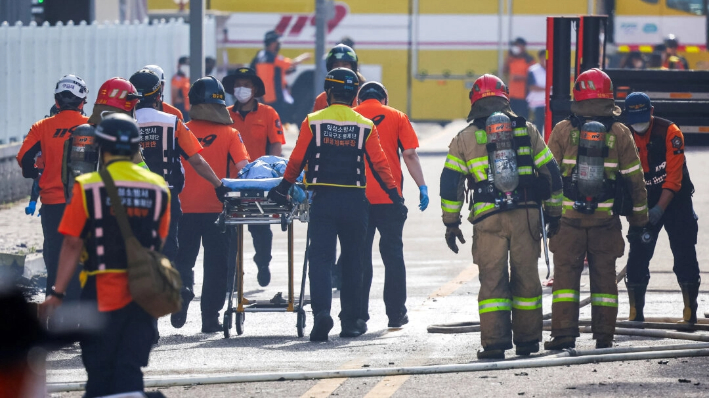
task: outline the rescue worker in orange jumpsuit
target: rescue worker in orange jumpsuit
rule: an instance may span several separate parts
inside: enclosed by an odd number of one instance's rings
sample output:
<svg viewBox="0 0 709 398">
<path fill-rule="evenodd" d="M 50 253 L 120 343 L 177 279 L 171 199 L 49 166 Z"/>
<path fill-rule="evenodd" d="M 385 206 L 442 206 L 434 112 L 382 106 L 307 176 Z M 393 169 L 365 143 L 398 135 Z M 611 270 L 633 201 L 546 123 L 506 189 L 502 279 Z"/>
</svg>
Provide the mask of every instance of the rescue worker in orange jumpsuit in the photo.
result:
<svg viewBox="0 0 709 398">
<path fill-rule="evenodd" d="M 222 80 L 225 90 L 233 96 L 236 100 L 235 104 L 227 108 L 233 122 L 232 127 L 240 133 L 251 159 L 255 160 L 262 156 L 269 155 L 282 156 L 282 145 L 286 143 L 282 124 L 278 114 L 271 106 L 259 103 L 256 98 L 263 96 L 265 91 L 263 82 L 251 68 L 238 68 L 234 74 L 225 76 Z M 273 235 L 268 224 L 247 226 L 252 238 L 255 251 L 254 261 L 258 269 L 257 279 L 260 286 L 268 286 L 271 278 L 269 266 L 271 259 L 272 241 Z"/>
<path fill-rule="evenodd" d="M 190 166 L 185 171 L 185 188 L 180 195 L 183 213 L 178 232 L 179 249 L 175 262 L 176 269 L 180 272 L 183 285 L 194 288 L 194 276 L 193 269 L 199 252 L 200 246 L 204 246 L 203 275 L 203 284 L 200 304 L 202 316 L 202 333 L 214 333 L 222 330 L 219 320 L 219 312 L 224 304 L 228 263 L 228 235 L 222 232 L 215 223 L 223 208 L 221 202 L 211 194 L 209 182 L 199 176 Z M 186 125 L 204 148 L 200 153 L 211 166 L 219 178 L 236 178 L 239 170 L 249 162 L 249 156 L 238 132 L 231 127 L 232 120 L 226 107 L 224 87 L 215 77 L 207 76 L 198 80 L 192 85 L 189 95 L 191 120 Z"/>
<path fill-rule="evenodd" d="M 343 284 L 340 297 L 341 305 L 341 337 L 358 337 L 367 331 L 366 321 L 361 318 L 361 290 L 362 280 L 361 263 L 367 231 L 369 204 L 365 195 L 366 183 L 365 162 L 371 163 L 375 181 L 381 181 L 400 218 L 405 218 L 406 210 L 381 146 L 377 129 L 373 122 L 351 109 L 350 105 L 357 94 L 359 83 L 355 72 L 344 68 L 335 68 L 327 74 L 324 86 L 328 96 L 329 107 L 321 111 L 309 114 L 302 124 L 300 134 L 281 183 L 269 191 L 268 198 L 273 201 L 285 205 L 289 203 L 288 192 L 301 172 L 305 168 L 305 184 L 313 191 L 312 204 L 308 231 L 309 247 L 309 274 L 312 311 L 315 315 L 310 341 L 327 341 L 329 332 L 333 326 L 333 320 L 330 314 L 332 297 L 331 278 L 331 266 L 335 259 L 337 239 L 340 243 L 343 261 Z"/>
<path fill-rule="evenodd" d="M 165 78 L 163 69 L 157 65 L 147 65 L 142 68 L 147 69 L 151 71 L 160 77 L 161 87 L 162 85 L 163 94 L 159 100 L 159 105 L 158 110 L 170 114 L 175 115 L 178 119 L 183 120 L 183 115 L 181 111 L 175 107 L 169 104 L 164 102 L 164 98 Z"/>
<path fill-rule="evenodd" d="M 538 259 L 541 248 L 540 204 L 561 192 L 561 180 L 556 162 L 533 123 L 516 116 L 510 107 L 507 87 L 497 76 L 486 74 L 476 79 L 470 93 L 471 110 L 468 116 L 469 125 L 452 140 L 440 180 L 442 219 L 446 228 L 445 239 L 450 249 L 458 254 L 457 240 L 465 243 L 460 227 L 462 210 L 466 195 L 465 186 L 474 194 L 468 220 L 474 225 L 472 250 L 473 260 L 479 266 L 480 286 L 478 301 L 483 351 L 477 353 L 478 359 L 503 359 L 507 350 L 515 346 L 517 355 L 528 355 L 539 351 L 539 343 L 542 338 L 542 289 L 538 273 Z M 552 203 L 546 203 L 545 208 L 550 217 L 559 216 L 560 208 Z"/>
<path fill-rule="evenodd" d="M 171 103 L 183 116 L 182 120 L 189 121 L 189 117 L 188 112 L 190 107 L 188 95 L 190 87 L 190 74 L 189 57 L 184 56 L 179 58 L 178 63 L 178 70 L 171 80 Z M 188 119 L 184 119 L 185 116 Z M 172 112 L 167 112 L 172 114 Z"/>
<path fill-rule="evenodd" d="M 632 134 L 623 124 L 615 121 L 621 110 L 615 105 L 611 80 L 603 71 L 594 68 L 579 74 L 573 89 L 574 100 L 571 106 L 572 115 L 566 120 L 559 122 L 552 130 L 548 145 L 561 167 L 563 182 L 562 219 L 551 219 L 549 225 L 550 249 L 554 254 L 554 279 L 552 305 L 552 340 L 545 343 L 545 350 L 556 350 L 575 347 L 575 340 L 579 335 L 578 324 L 581 274 L 584 268 L 584 257 L 588 258 L 592 309 L 592 329 L 597 348 L 612 347 L 618 308 L 618 293 L 616 281 L 615 261 L 625 253 L 619 213 L 626 215 L 630 226 L 629 235 L 640 234 L 648 221 L 647 198 L 640 161 Z M 632 209 L 625 209 L 620 205 L 625 201 L 615 195 L 623 190 L 631 197 Z M 621 188 L 615 184 L 624 184 Z"/>
<path fill-rule="evenodd" d="M 41 120 L 33 125 L 25 138 L 16 158 L 25 178 L 36 178 L 40 174 L 35 165 L 35 157 L 41 151 L 45 167 L 39 179 L 43 236 L 43 257 L 47 271 L 46 292 L 50 292 L 50 287 L 54 285 L 57 274 L 58 261 L 63 238 L 58 229 L 65 207 L 65 197 L 61 174 L 65 140 L 70 138 L 73 130 L 80 125 L 86 123 L 88 119 L 82 112 L 88 93 L 87 85 L 80 77 L 73 75 L 65 75 L 55 85 L 55 103 L 59 110 L 58 114 Z M 66 292 L 69 299 L 78 299 L 80 288 L 78 278 L 73 278 Z"/>
<path fill-rule="evenodd" d="M 289 105 L 294 102 L 287 88 L 286 75 L 290 73 L 294 72 L 296 66 L 310 58 L 310 53 L 304 53 L 293 59 L 291 59 L 279 54 L 281 44 L 280 41 L 280 34 L 275 31 L 270 31 L 265 34 L 264 41 L 264 49 L 260 50 L 252 61 L 250 67 L 255 70 L 257 74 L 265 84 L 265 93 L 262 99 L 264 103 L 272 107 L 277 111 L 279 115 L 284 115 Z"/>
<path fill-rule="evenodd" d="M 157 110 L 159 98 L 163 95 L 159 77 L 147 69 L 142 69 L 131 76 L 130 81 L 136 88 L 141 97 L 135 113 L 141 132 L 143 155 L 149 169 L 163 176 L 171 189 L 171 213 L 170 232 L 162 252 L 172 261 L 176 260 L 179 245 L 178 238 L 178 227 L 182 212 L 179 196 L 185 186 L 185 172 L 180 158 L 184 158 L 199 176 L 207 180 L 214 189 L 217 196 L 220 200 L 229 189 L 225 187 L 209 165 L 200 154 L 203 148 L 192 132 L 175 116 Z M 183 301 L 182 310 L 171 315 L 171 324 L 177 328 L 182 327 L 186 321 L 186 316 L 189 303 L 194 297 L 191 287 L 183 285 L 181 294 Z"/>
<path fill-rule="evenodd" d="M 684 152 L 684 137 L 678 126 L 670 121 L 653 115 L 653 107 L 649 97 L 644 93 L 637 92 L 629 94 L 625 101 L 625 122 L 632 132 L 638 149 L 648 196 L 649 220 L 648 228 L 652 238 L 650 242 L 644 243 L 637 236 L 629 237 L 630 250 L 628 256 L 626 284 L 630 302 L 630 321 L 644 321 L 643 311 L 646 290 L 650 277 L 649 267 L 660 230 L 664 227 L 667 233 L 674 258 L 674 272 L 680 285 L 684 301 L 683 322 L 693 323 L 697 322 L 697 297 L 701 280 L 695 245 L 697 241 L 698 227 L 697 216 L 693 209 L 692 197 L 694 189 L 687 167 Z"/>
<path fill-rule="evenodd" d="M 355 72 L 357 75 L 361 85 L 365 84 L 365 78 L 358 72 L 358 57 L 354 50 L 350 47 L 344 44 L 338 44 L 330 50 L 326 57 L 326 68 L 328 72 L 335 68 L 347 68 Z M 326 93 L 324 92 L 317 95 L 313 108 L 313 112 L 321 110 L 328 106 Z M 352 105 L 351 106 L 356 107 L 356 97 Z"/>
<path fill-rule="evenodd" d="M 41 316 L 50 316 L 62 303 L 84 248 L 88 256 L 82 271 L 82 316 L 103 321 L 100 330 L 80 339 L 82 361 L 88 374 L 84 397 L 100 397 L 118 394 L 125 396 L 140 396 L 144 388 L 142 368 L 147 366 L 150 352 L 156 332 L 154 318 L 134 301 L 129 289 L 126 246 L 111 204 L 106 182 L 99 172 L 92 172 L 77 177 L 72 189 L 73 193 L 57 231 L 64 235 L 57 277 L 47 299 L 40 307 Z M 162 246 L 168 233 L 170 218 L 170 193 L 164 178 L 134 164 L 131 160 L 140 146 L 140 132 L 135 120 L 126 115 L 117 113 L 106 117 L 96 129 L 96 139 L 101 150 L 102 164 L 113 180 L 117 194 L 121 197 L 133 235 L 142 246 L 156 251 Z"/>
<path fill-rule="evenodd" d="M 534 64 L 534 59 L 526 51 L 527 41 L 519 36 L 510 44 L 510 48 L 508 56 L 505 61 L 503 71 L 508 78 L 510 105 L 513 112 L 519 117 L 528 118 L 529 114 L 529 108 L 526 100 L 527 94 L 528 68 Z"/>
<path fill-rule="evenodd" d="M 365 190 L 370 207 L 366 244 L 363 266 L 362 320 L 369 321 L 369 294 L 373 277 L 372 248 L 375 234 L 378 230 L 380 235 L 379 248 L 385 269 L 384 290 L 384 299 L 389 327 L 400 327 L 408 322 L 406 303 L 406 271 L 404 257 L 402 236 L 405 219 L 396 211 L 398 205 L 393 203 L 388 194 L 378 184 L 370 183 Z M 358 96 L 359 105 L 353 110 L 374 122 L 380 134 L 380 142 L 385 153 L 400 195 L 402 194 L 403 177 L 400 158 L 401 155 L 412 177 L 419 188 L 420 194 L 420 211 L 426 210 L 429 200 L 427 188 L 416 149 L 419 145 L 417 136 L 407 116 L 403 113 L 388 106 L 388 92 L 380 82 L 367 82 L 361 86 Z M 367 163 L 366 175 L 370 181 L 376 179 Z"/>
</svg>

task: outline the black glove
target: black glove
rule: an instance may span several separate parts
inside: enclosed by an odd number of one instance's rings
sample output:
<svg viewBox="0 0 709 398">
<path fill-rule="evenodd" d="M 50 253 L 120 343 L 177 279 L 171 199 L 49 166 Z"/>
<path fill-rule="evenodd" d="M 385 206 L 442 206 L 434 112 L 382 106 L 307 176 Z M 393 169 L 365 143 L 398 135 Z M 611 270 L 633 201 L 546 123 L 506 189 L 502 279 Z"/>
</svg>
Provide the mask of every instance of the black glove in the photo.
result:
<svg viewBox="0 0 709 398">
<path fill-rule="evenodd" d="M 267 198 L 273 202 L 280 205 L 285 206 L 289 204 L 290 202 L 288 194 L 289 190 L 292 185 L 291 183 L 284 179 L 279 183 L 279 185 L 271 189 L 268 194 Z"/>
<path fill-rule="evenodd" d="M 635 241 L 645 244 L 649 243 L 654 239 L 650 231 L 647 227 L 635 226 L 630 226 L 628 232 L 626 236 L 629 242 Z"/>
<path fill-rule="evenodd" d="M 407 219 L 408 209 L 404 204 L 403 199 L 402 201 L 395 205 L 397 215 L 401 221 L 405 221 Z"/>
<path fill-rule="evenodd" d="M 532 185 L 533 195 L 534 199 L 540 201 L 548 200 L 551 196 L 551 189 L 550 184 L 548 180 L 542 177 L 536 177 Z"/>
<path fill-rule="evenodd" d="M 457 254 L 459 250 L 456 241 L 457 238 L 462 244 L 466 243 L 465 239 L 464 239 L 462 231 L 460 230 L 458 226 L 448 226 L 446 230 L 445 236 L 446 242 L 448 246 L 453 252 Z"/>
<path fill-rule="evenodd" d="M 216 195 L 219 200 L 223 203 L 225 202 L 227 193 L 231 192 L 231 190 L 222 183 L 219 187 L 215 188 Z"/>
<path fill-rule="evenodd" d="M 559 232 L 560 226 L 560 221 L 561 217 L 556 217 L 550 216 L 545 214 L 546 229 L 547 233 L 547 238 L 549 239 L 554 236 Z"/>
</svg>

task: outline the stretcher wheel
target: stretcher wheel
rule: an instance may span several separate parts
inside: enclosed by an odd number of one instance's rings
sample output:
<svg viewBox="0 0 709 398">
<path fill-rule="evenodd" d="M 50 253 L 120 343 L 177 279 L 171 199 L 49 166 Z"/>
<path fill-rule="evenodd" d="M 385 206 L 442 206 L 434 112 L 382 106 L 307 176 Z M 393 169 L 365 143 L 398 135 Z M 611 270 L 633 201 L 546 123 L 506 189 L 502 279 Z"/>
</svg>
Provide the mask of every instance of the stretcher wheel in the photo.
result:
<svg viewBox="0 0 709 398">
<path fill-rule="evenodd" d="M 230 336 L 230 331 L 232 320 L 232 314 L 228 310 L 224 312 L 223 320 L 223 324 L 224 338 L 229 338 Z"/>
<path fill-rule="evenodd" d="M 244 330 L 244 325 L 245 313 L 236 312 L 236 317 L 235 326 L 237 334 L 238 335 L 242 335 Z"/>
<path fill-rule="evenodd" d="M 297 313 L 297 325 L 296 323 L 298 337 L 303 337 L 304 335 L 304 330 L 306 323 L 306 315 L 304 310 L 300 309 Z"/>
<path fill-rule="evenodd" d="M 288 229 L 288 224 L 287 219 L 285 215 L 282 215 L 281 218 L 281 228 L 283 232 L 286 232 Z"/>
</svg>

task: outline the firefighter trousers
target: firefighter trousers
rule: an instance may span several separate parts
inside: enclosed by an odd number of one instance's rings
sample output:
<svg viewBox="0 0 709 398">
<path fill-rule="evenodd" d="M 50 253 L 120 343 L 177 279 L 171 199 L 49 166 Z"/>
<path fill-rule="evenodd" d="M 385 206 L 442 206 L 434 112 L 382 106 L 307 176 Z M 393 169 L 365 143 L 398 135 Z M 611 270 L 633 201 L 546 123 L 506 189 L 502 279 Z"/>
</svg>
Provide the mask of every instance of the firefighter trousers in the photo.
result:
<svg viewBox="0 0 709 398">
<path fill-rule="evenodd" d="M 655 225 L 648 225 L 653 238 L 649 243 L 643 243 L 637 239 L 629 241 L 630 248 L 628 256 L 627 269 L 627 283 L 647 285 L 650 278 L 649 264 L 653 256 L 659 234 L 663 226 L 667 233 L 674 260 L 673 270 L 679 283 L 696 283 L 700 278 L 700 273 L 695 246 L 697 242 L 698 228 L 698 220 L 693 208 L 692 198 L 690 194 L 681 192 L 673 198 L 659 222 Z"/>
<path fill-rule="evenodd" d="M 579 337 L 578 321 L 579 315 L 580 281 L 584 265 L 584 257 L 588 257 L 592 308 L 592 330 L 594 339 L 612 337 L 614 333 L 618 309 L 618 294 L 615 265 L 616 259 L 624 254 L 624 240 L 622 235 L 620 219 L 616 216 L 605 221 L 599 221 L 593 226 L 582 226 L 580 219 L 562 218 L 558 233 L 550 239 L 549 249 L 554 253 L 554 279 L 552 309 L 552 337 Z"/>
<path fill-rule="evenodd" d="M 516 345 L 542 341 L 542 291 L 538 271 L 538 260 L 540 253 L 541 228 L 538 208 L 521 208 L 507 211 L 489 216 L 475 224 L 472 249 L 473 259 L 479 268 L 480 289 L 478 299 L 481 330 L 481 341 L 483 348 L 490 350 L 497 349 L 511 349 L 513 340 Z"/>
</svg>

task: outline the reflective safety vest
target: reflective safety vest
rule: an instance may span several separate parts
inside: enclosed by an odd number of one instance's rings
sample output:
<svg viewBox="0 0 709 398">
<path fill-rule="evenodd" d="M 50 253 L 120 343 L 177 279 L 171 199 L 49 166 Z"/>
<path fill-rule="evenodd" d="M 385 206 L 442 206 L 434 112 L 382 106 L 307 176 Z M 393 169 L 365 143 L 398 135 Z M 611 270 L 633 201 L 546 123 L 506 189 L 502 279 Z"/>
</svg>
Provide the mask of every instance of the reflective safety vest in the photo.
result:
<svg viewBox="0 0 709 398">
<path fill-rule="evenodd" d="M 308 115 L 309 126 L 313 135 L 311 143 L 306 156 L 307 166 L 305 177 L 307 185 L 319 185 L 366 188 L 365 165 L 365 146 L 374 126 L 373 122 L 349 108 L 342 106 L 328 108 Z"/>
<path fill-rule="evenodd" d="M 178 120 L 177 116 L 149 108 L 144 108 L 136 110 L 136 118 L 140 127 L 143 156 L 148 169 L 162 176 L 171 188 L 179 192 L 183 189 L 185 180 L 184 172 L 177 147 L 176 132 Z"/>
<path fill-rule="evenodd" d="M 104 184 L 98 172 L 77 176 L 76 181 L 80 186 L 84 198 L 77 198 L 73 200 L 82 200 L 87 214 L 86 236 L 85 241 L 89 260 L 84 263 L 84 269 L 89 275 L 125 271 L 127 262 L 125 246 L 118 223 L 114 216 Z M 130 162 L 114 162 L 108 168 L 114 180 L 120 197 L 125 208 L 135 237 L 145 246 L 153 250 L 160 250 L 161 241 L 158 233 L 161 217 L 165 214 L 169 201 L 169 196 L 163 180 L 158 176 Z"/>
</svg>

